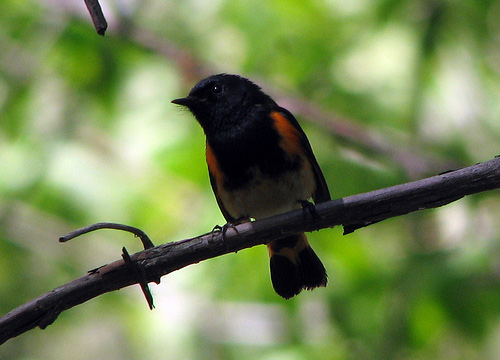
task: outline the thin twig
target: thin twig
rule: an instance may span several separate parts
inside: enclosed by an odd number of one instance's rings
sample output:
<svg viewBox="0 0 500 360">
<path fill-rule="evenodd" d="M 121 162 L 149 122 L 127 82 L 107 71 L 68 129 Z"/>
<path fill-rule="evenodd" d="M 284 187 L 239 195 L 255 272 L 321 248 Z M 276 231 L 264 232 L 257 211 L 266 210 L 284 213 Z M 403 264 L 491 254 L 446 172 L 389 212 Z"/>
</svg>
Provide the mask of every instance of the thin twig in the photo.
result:
<svg viewBox="0 0 500 360">
<path fill-rule="evenodd" d="M 150 309 L 151 310 L 154 308 L 153 297 L 149 288 L 148 283 L 146 279 L 144 268 L 140 264 L 133 262 L 128 252 L 124 246 L 122 249 L 122 257 L 124 260 L 126 265 L 130 267 L 136 279 L 140 285 L 142 291 L 145 297 L 147 302 Z"/>
<path fill-rule="evenodd" d="M 140 229 L 132 226 L 116 223 L 104 222 L 96 223 L 73 231 L 66 235 L 60 237 L 58 242 L 66 242 L 74 238 L 79 236 L 96 230 L 103 229 L 113 229 L 125 231 L 133 233 L 137 237 L 139 237 L 143 245 L 144 249 L 154 248 L 154 245 L 146 233 Z"/>
</svg>

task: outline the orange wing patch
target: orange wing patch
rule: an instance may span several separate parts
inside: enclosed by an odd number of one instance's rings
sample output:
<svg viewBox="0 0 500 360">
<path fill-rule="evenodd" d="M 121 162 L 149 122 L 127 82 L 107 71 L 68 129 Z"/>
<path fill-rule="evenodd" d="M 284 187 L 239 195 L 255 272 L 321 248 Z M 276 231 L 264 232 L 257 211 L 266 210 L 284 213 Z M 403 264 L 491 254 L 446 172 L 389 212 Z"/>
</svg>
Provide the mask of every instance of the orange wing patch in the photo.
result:
<svg viewBox="0 0 500 360">
<path fill-rule="evenodd" d="M 282 139 L 280 144 L 284 151 L 288 154 L 295 154 L 303 156 L 305 155 L 303 150 L 300 138 L 300 134 L 296 128 L 292 125 L 284 115 L 279 112 L 275 111 L 270 114 L 270 115 L 274 122 L 275 127 Z"/>
<path fill-rule="evenodd" d="M 302 159 L 303 162 L 299 172 L 299 186 L 301 194 L 294 194 L 298 199 L 307 200 L 312 196 L 316 190 L 317 182 L 311 162 L 311 156 L 304 147 L 303 140 L 304 135 L 283 114 L 277 111 L 273 111 L 270 115 L 274 121 L 274 125 L 281 138 L 280 145 L 284 152 L 291 158 L 297 156 Z"/>
</svg>

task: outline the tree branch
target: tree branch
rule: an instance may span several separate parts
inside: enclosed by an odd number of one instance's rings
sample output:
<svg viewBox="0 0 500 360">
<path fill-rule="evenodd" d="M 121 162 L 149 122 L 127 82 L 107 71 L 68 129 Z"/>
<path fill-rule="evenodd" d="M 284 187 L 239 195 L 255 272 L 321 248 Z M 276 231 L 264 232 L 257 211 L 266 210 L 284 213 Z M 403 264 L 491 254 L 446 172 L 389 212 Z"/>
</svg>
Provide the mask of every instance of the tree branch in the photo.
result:
<svg viewBox="0 0 500 360">
<path fill-rule="evenodd" d="M 396 136 L 389 136 L 349 118 L 340 115 L 329 109 L 324 108 L 300 96 L 290 94 L 277 89 L 263 79 L 258 79 L 258 83 L 283 106 L 302 119 L 316 124 L 328 130 L 332 135 L 350 145 L 360 149 L 366 153 L 379 155 L 392 161 L 404 170 L 412 180 L 433 173 L 438 169 L 463 166 L 455 160 L 445 158 L 428 153 L 420 146 L 414 145 L 409 145 L 407 141 Z M 110 34 L 133 42 L 137 45 L 161 55 L 176 65 L 185 81 L 191 87 L 193 83 L 207 76 L 224 71 L 205 62 L 178 44 L 157 34 L 122 14 L 109 14 Z M 74 2 L 58 0 L 41 0 L 42 3 L 53 4 L 67 13 L 86 19 L 88 15 Z"/>
<path fill-rule="evenodd" d="M 257 83 L 272 95 L 280 105 L 288 109 L 295 115 L 305 120 L 316 124 L 326 129 L 335 137 L 349 144 L 357 147 L 367 153 L 381 155 L 391 160 L 403 169 L 412 179 L 427 175 L 443 168 L 459 166 L 456 160 L 447 159 L 425 152 L 421 147 L 412 145 L 409 147 L 408 142 L 401 139 L 391 138 L 374 129 L 364 126 L 352 119 L 342 116 L 311 101 L 300 96 L 287 93 L 274 87 L 264 79 L 258 79 Z M 168 40 L 163 39 L 153 32 L 138 25 L 129 25 L 126 32 L 117 32 L 118 36 L 133 40 L 136 44 L 162 55 L 176 64 L 186 83 L 191 84 L 207 76 L 223 71 L 207 64 L 187 50 Z"/>
<path fill-rule="evenodd" d="M 133 254 L 127 262 L 120 260 L 93 270 L 84 276 L 57 288 L 15 309 L 0 319 L 0 344 L 37 326 L 43 329 L 52 323 L 61 312 L 107 292 L 113 291 L 140 282 L 130 265 L 133 263 L 141 272 L 146 281 L 159 283 L 162 276 L 191 264 L 225 254 L 268 242 L 277 238 L 300 232 L 316 230 L 342 224 L 347 232 L 389 218 L 409 213 L 414 211 L 442 206 L 470 194 L 500 188 L 500 156 L 489 161 L 421 180 L 318 204 L 315 215 L 301 209 L 253 222 L 241 224 L 234 228 L 229 227 L 223 237 L 221 231 L 210 233 L 193 238 L 165 244 Z"/>
</svg>

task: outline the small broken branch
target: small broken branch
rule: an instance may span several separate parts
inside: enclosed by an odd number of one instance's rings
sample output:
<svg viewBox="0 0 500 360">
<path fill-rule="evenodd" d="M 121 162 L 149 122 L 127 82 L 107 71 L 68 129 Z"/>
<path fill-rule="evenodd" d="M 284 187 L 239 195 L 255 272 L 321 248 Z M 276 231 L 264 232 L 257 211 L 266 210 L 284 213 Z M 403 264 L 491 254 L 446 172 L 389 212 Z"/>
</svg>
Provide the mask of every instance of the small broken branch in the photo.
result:
<svg viewBox="0 0 500 360">
<path fill-rule="evenodd" d="M 84 276 L 59 287 L 17 308 L 0 318 L 0 344 L 37 326 L 43 329 L 52 323 L 61 312 L 105 293 L 138 283 L 142 281 L 159 283 L 162 276 L 191 264 L 228 253 L 237 251 L 296 233 L 316 230 L 337 225 L 343 225 L 347 233 L 382 220 L 420 210 L 439 207 L 471 194 L 500 188 L 500 156 L 489 161 L 421 180 L 318 204 L 315 208 L 316 217 L 308 211 L 298 210 L 253 222 L 241 224 L 235 227 L 228 227 L 223 237 L 222 231 L 213 232 L 190 239 L 164 244 L 131 255 L 125 260 L 119 260 L 90 272 Z M 131 263 L 140 271 L 140 276 L 131 272 Z"/>
<path fill-rule="evenodd" d="M 84 0 L 90 15 L 93 23 L 96 30 L 99 35 L 104 36 L 106 30 L 108 25 L 103 13 L 100 5 L 98 0 Z"/>
</svg>

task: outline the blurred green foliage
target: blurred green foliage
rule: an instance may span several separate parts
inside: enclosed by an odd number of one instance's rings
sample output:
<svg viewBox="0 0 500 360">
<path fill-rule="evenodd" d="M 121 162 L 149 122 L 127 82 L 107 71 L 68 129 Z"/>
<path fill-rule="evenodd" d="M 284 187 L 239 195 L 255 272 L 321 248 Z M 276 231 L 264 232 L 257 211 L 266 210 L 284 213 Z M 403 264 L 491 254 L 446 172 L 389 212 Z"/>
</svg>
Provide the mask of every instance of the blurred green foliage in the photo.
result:
<svg viewBox="0 0 500 360">
<path fill-rule="evenodd" d="M 428 156 L 466 166 L 498 155 L 500 140 L 500 2 L 492 0 L 328 1 L 101 1 L 111 26 L 107 37 L 97 37 L 81 0 L 2 0 L 0 11 L 0 314 L 120 256 L 120 246 L 139 251 L 137 240 L 108 230 L 62 245 L 56 239 L 72 229 L 95 222 L 114 221 L 141 227 L 158 243 L 196 236 L 224 222 L 210 189 L 204 158 L 204 135 L 192 116 L 169 103 L 171 99 L 185 95 L 194 82 L 176 60 L 153 49 L 138 35 L 154 33 L 158 40 L 189 51 L 208 69 L 242 74 L 287 93 L 297 95 L 335 115 L 352 119 L 368 137 L 374 132 L 384 135 L 387 147 L 417 148 Z M 471 196 L 448 206 L 385 221 L 342 237 L 340 229 L 323 230 L 308 236 L 329 271 L 330 286 L 284 301 L 271 291 L 265 247 L 258 247 L 212 259 L 171 274 L 153 289 L 157 308 L 150 313 L 137 287 L 102 296 L 64 313 L 45 332 L 35 329 L 0 346 L 0 359 L 358 359 L 499 359 L 500 355 L 500 199 L 498 191 Z M 335 198 L 405 182 L 414 177 L 397 161 L 338 137 L 308 118 L 299 118 L 309 137 Z M 448 170 L 437 166 L 432 173 Z"/>
</svg>

